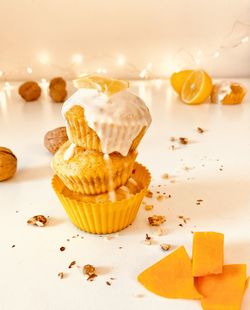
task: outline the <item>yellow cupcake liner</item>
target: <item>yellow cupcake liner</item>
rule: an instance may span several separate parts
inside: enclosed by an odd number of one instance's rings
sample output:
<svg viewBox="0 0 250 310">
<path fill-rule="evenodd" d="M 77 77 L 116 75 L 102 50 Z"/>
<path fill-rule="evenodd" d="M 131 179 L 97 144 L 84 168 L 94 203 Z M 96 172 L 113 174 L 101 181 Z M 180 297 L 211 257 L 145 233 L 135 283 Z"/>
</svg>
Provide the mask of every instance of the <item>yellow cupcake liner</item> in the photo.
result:
<svg viewBox="0 0 250 310">
<path fill-rule="evenodd" d="M 87 123 L 84 118 L 80 118 L 68 117 L 66 115 L 66 119 L 68 127 L 68 132 L 69 140 L 76 145 L 77 145 L 89 150 L 95 150 L 103 153 L 101 142 L 98 136 L 95 131 L 88 127 Z M 114 126 L 106 124 L 103 124 L 104 128 L 103 129 L 107 131 L 109 135 L 115 137 L 116 135 L 120 142 L 123 141 L 126 143 L 127 139 L 126 137 L 130 134 L 129 131 L 134 129 L 133 127 L 127 126 Z M 146 127 L 144 127 L 133 141 L 129 151 L 135 150 L 139 144 L 146 131 Z"/>
<path fill-rule="evenodd" d="M 63 206 L 73 224 L 80 229 L 90 233 L 99 234 L 107 234 L 120 231 L 130 225 L 135 219 L 142 201 L 146 193 L 151 180 L 151 176 L 149 172 L 145 167 L 138 163 L 135 163 L 133 174 L 133 179 L 142 185 L 141 191 L 128 198 L 118 201 L 111 202 L 111 201 L 100 202 L 90 201 L 90 196 L 82 196 L 82 199 L 75 199 L 65 195 L 63 192 L 65 186 L 58 176 L 55 175 L 52 180 L 52 186 Z"/>
<path fill-rule="evenodd" d="M 110 190 L 114 190 L 119 187 L 125 184 L 129 178 L 132 172 L 136 155 L 135 155 L 133 159 L 122 169 L 118 171 L 112 175 L 112 182 L 109 181 L 109 175 L 101 172 L 100 170 L 98 177 L 92 178 L 94 177 L 86 177 L 84 174 L 76 176 L 67 176 L 62 174 L 58 172 L 57 174 L 66 187 L 70 189 L 71 191 L 80 193 L 86 195 L 95 195 L 107 192 Z"/>
</svg>

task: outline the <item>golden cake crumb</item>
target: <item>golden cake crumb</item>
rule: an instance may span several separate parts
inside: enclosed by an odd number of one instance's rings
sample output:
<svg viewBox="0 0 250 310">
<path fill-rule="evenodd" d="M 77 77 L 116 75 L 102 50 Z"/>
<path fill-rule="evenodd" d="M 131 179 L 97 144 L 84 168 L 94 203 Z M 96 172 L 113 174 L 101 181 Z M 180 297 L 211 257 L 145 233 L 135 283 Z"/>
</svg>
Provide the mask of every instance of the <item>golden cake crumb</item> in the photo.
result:
<svg viewBox="0 0 250 310">
<path fill-rule="evenodd" d="M 166 220 L 165 216 L 159 215 L 154 215 L 150 217 L 148 217 L 148 221 L 151 226 L 159 226 L 165 222 Z"/>
<path fill-rule="evenodd" d="M 171 245 L 164 243 L 163 242 L 160 246 L 163 251 L 167 251 L 170 250 L 171 246 Z"/>
<path fill-rule="evenodd" d="M 145 205 L 144 208 L 146 211 L 152 210 L 154 206 L 152 205 Z"/>
</svg>

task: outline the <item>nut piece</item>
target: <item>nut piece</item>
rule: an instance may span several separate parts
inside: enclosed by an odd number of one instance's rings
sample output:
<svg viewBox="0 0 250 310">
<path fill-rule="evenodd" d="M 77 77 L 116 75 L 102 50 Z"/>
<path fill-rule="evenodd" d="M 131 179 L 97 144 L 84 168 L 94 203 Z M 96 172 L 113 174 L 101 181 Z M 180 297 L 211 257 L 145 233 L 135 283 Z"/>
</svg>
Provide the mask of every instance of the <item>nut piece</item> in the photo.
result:
<svg viewBox="0 0 250 310">
<path fill-rule="evenodd" d="M 35 216 L 34 216 L 27 221 L 27 223 L 32 225 L 41 227 L 45 226 L 47 222 L 47 218 L 45 216 L 41 215 L 37 215 Z"/>
<path fill-rule="evenodd" d="M 149 190 L 148 189 L 145 196 L 148 198 L 152 198 L 153 196 L 153 192 Z"/>
<path fill-rule="evenodd" d="M 152 210 L 154 206 L 152 205 L 145 205 L 144 208 L 147 212 L 148 211 Z"/>
<path fill-rule="evenodd" d="M 154 215 L 150 217 L 148 217 L 148 221 L 151 226 L 159 226 L 165 222 L 166 220 L 165 216 L 158 215 Z"/>
<path fill-rule="evenodd" d="M 63 272 L 59 272 L 58 275 L 59 278 L 62 279 L 64 278 L 64 273 Z"/>
<path fill-rule="evenodd" d="M 160 246 L 163 251 L 167 251 L 170 250 L 171 246 L 171 245 L 164 243 L 162 244 L 160 244 Z"/>
<path fill-rule="evenodd" d="M 85 265 L 83 267 L 83 273 L 88 276 L 87 281 L 93 281 L 97 276 L 98 275 L 94 272 L 96 271 L 95 267 L 89 264 Z"/>
<path fill-rule="evenodd" d="M 44 145 L 48 150 L 50 152 L 53 154 L 55 154 L 61 145 L 68 141 L 68 137 L 66 131 L 66 127 L 59 127 L 49 131 L 48 131 L 44 137 Z"/>
<path fill-rule="evenodd" d="M 144 244 L 149 245 L 151 245 L 152 241 L 152 238 L 147 234 L 146 234 L 144 242 Z"/>
<path fill-rule="evenodd" d="M 188 138 L 184 137 L 179 137 L 179 141 L 180 143 L 186 145 L 184 144 L 188 144 L 189 140 L 188 142 Z"/>
<path fill-rule="evenodd" d="M 13 152 L 9 149 L 4 147 L 0 147 L 0 181 L 2 181 L 6 180 L 10 178 L 15 174 L 17 167 L 17 159 Z"/>
<path fill-rule="evenodd" d="M 84 274 L 89 276 L 95 273 L 95 267 L 93 265 L 87 264 L 88 265 L 84 265 L 83 268 L 83 272 Z"/>
<path fill-rule="evenodd" d="M 51 79 L 49 86 L 49 94 L 53 101 L 57 103 L 59 103 L 63 102 L 66 98 L 67 97 L 66 82 L 63 78 L 59 77 L 58 77 Z"/>
<path fill-rule="evenodd" d="M 18 91 L 21 97 L 27 102 L 34 101 L 38 99 L 40 97 L 41 93 L 41 89 L 37 82 L 31 81 L 27 81 L 29 82 L 26 82 L 20 86 Z"/>
</svg>

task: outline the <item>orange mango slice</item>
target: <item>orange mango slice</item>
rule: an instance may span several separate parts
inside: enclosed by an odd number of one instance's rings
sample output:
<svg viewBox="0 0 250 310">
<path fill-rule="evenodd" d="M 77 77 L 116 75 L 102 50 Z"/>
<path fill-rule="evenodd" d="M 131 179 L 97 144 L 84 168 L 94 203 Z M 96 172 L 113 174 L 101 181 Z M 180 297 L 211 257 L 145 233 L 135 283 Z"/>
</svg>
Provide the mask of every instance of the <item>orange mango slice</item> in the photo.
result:
<svg viewBox="0 0 250 310">
<path fill-rule="evenodd" d="M 246 264 L 235 264 L 233 265 L 227 265 L 223 266 L 223 273 L 216 275 L 210 275 L 202 277 L 196 278 L 195 282 L 198 290 L 204 297 L 202 298 L 201 303 L 204 310 L 240 310 L 241 303 L 246 286 L 247 277 L 246 274 Z"/>
<path fill-rule="evenodd" d="M 195 277 L 199 276 L 203 276 L 211 274 L 217 274 L 222 273 L 222 271 L 224 260 L 224 235 L 220 233 L 212 232 L 195 232 L 193 236 L 193 246 L 192 269 L 192 273 Z"/>
<path fill-rule="evenodd" d="M 146 288 L 150 291 L 158 295 L 169 298 L 201 299 L 201 295 L 197 291 L 194 285 L 194 279 L 192 273 L 191 261 L 184 247 L 182 246 L 176 250 L 169 255 L 164 258 L 142 272 L 138 277 L 138 281 Z"/>
</svg>

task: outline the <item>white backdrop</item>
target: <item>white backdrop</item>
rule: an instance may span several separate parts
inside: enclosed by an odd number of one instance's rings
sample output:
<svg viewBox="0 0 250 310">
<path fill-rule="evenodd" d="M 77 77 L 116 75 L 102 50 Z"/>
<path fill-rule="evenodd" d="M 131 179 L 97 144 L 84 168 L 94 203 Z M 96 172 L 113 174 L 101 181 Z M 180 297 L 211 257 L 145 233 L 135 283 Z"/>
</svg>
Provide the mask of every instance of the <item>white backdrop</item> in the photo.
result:
<svg viewBox="0 0 250 310">
<path fill-rule="evenodd" d="M 72 75 L 105 68 L 109 73 L 126 77 L 137 77 L 139 71 L 148 65 L 151 69 L 150 75 L 166 77 L 176 68 L 176 64 L 187 67 L 191 65 L 191 57 L 186 53 L 191 53 L 192 57 L 199 55 L 200 66 L 208 70 L 213 76 L 242 77 L 250 77 L 250 45 L 249 41 L 236 48 L 226 48 L 217 59 L 212 56 L 223 43 L 233 45 L 239 35 L 249 35 L 249 27 L 237 29 L 237 33 L 230 34 L 237 20 L 250 23 L 249 8 L 249 0 L 104 0 L 69 0 L 0 0 L 0 18 L 1 22 L 0 33 L 0 73 L 4 71 L 6 80 L 27 78 L 27 67 L 33 78 L 49 77 L 60 74 L 70 78 Z M 122 63 L 128 61 L 122 66 L 117 64 L 117 59 Z M 182 53 L 177 52 L 184 49 Z"/>
</svg>

